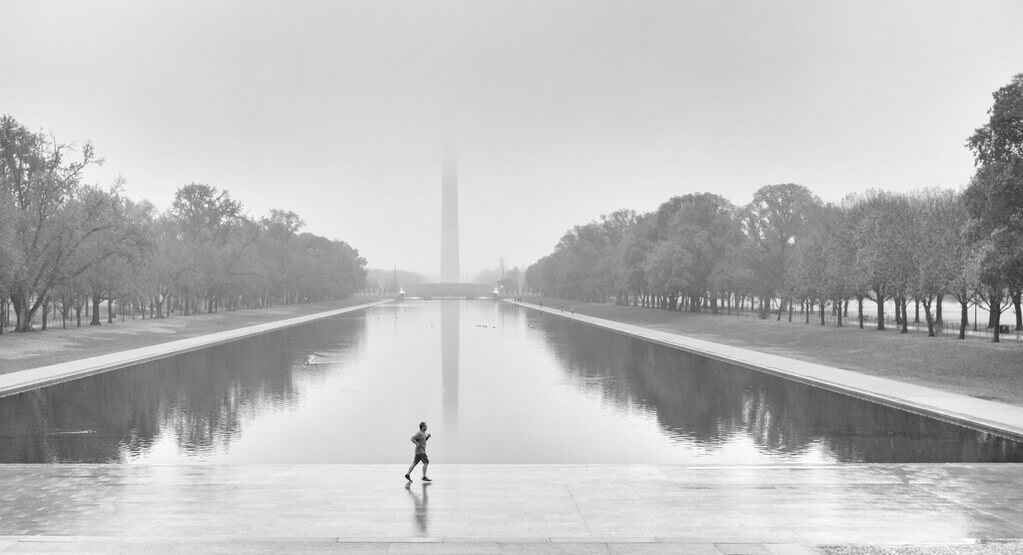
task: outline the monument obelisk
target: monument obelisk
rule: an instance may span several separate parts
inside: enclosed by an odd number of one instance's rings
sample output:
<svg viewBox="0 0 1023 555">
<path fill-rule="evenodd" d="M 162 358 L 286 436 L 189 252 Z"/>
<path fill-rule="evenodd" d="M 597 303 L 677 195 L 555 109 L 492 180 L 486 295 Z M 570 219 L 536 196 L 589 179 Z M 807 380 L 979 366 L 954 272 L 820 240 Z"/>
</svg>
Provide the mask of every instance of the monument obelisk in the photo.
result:
<svg viewBox="0 0 1023 555">
<path fill-rule="evenodd" d="M 443 413 L 445 432 L 450 435 L 457 434 L 459 394 L 459 360 L 460 318 L 461 302 L 456 300 L 441 300 L 441 353 L 443 404 Z M 460 282 L 457 171 L 457 164 L 453 150 L 445 148 L 442 172 L 441 242 L 441 283 L 453 284 Z"/>
<path fill-rule="evenodd" d="M 453 150 L 445 149 L 442 174 L 441 241 L 441 269 L 440 282 L 445 283 L 456 283 L 460 281 L 459 254 L 458 203 L 457 164 Z"/>
</svg>

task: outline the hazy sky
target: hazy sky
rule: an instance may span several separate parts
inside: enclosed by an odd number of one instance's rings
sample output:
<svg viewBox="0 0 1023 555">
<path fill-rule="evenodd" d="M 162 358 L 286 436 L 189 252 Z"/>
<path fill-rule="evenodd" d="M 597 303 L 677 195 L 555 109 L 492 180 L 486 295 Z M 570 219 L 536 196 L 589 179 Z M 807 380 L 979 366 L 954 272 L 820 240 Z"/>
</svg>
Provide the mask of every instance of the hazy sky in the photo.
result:
<svg viewBox="0 0 1023 555">
<path fill-rule="evenodd" d="M 375 266 L 439 274 L 441 152 L 444 142 L 456 142 L 460 158 L 462 274 L 498 265 L 526 265 L 550 251 L 566 229 L 622 207 L 648 211 L 673 195 L 710 190 L 744 204 L 761 185 L 788 182 L 806 185 L 828 201 L 867 188 L 957 187 L 966 183 L 974 168 L 963 141 L 985 119 L 992 92 L 1023 70 L 1023 1 L 899 2 L 562 1 L 258 2 L 53 2 L 0 0 L 0 111 L 67 141 L 92 140 L 107 163 L 89 177 L 104 184 L 123 174 L 128 195 L 166 208 L 176 187 L 196 181 L 228 190 L 255 217 L 274 207 L 294 210 L 305 219 L 308 231 L 349 241 Z"/>
</svg>

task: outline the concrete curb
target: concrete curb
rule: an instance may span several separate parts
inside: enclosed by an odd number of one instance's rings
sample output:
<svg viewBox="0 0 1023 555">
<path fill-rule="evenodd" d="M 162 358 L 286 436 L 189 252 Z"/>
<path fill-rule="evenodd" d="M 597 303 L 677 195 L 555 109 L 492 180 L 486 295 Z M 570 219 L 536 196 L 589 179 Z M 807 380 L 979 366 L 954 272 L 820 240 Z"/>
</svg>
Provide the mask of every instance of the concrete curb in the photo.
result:
<svg viewBox="0 0 1023 555">
<path fill-rule="evenodd" d="M 0 375 L 0 398 L 31 390 L 181 354 L 259 334 L 282 329 L 391 302 L 387 299 L 373 302 L 245 327 L 123 351 Z"/>
<path fill-rule="evenodd" d="M 505 299 L 509 303 L 606 329 L 701 356 L 796 381 L 805 384 L 918 414 L 1023 442 L 1023 407 L 1006 404 L 860 373 L 694 338 L 682 335 L 580 314 L 567 313 L 559 309 Z"/>
</svg>

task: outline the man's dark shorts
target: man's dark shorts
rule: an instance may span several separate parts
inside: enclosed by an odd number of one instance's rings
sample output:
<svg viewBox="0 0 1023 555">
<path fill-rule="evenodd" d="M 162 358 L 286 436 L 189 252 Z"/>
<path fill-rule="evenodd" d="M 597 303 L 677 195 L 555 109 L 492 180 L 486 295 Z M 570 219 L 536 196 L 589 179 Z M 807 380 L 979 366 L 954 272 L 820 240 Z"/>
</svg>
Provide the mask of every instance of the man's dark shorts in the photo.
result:
<svg viewBox="0 0 1023 555">
<path fill-rule="evenodd" d="M 429 460 L 426 454 L 424 453 L 416 453 L 415 455 L 414 464 L 419 462 L 423 462 L 425 464 L 429 464 Z"/>
</svg>

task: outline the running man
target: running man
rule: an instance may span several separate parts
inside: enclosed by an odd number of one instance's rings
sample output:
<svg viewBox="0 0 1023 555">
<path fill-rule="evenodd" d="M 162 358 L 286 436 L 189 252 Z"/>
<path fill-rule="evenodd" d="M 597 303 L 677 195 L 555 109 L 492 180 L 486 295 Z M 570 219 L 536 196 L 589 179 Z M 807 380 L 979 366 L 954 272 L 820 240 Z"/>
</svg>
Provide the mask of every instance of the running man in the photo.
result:
<svg viewBox="0 0 1023 555">
<path fill-rule="evenodd" d="M 433 481 L 426 476 L 429 460 L 426 451 L 426 443 L 430 438 L 432 434 L 426 433 L 427 425 L 425 422 L 419 422 L 419 431 L 411 437 L 411 442 L 416 445 L 415 452 L 415 457 L 407 472 L 404 476 L 410 483 L 412 481 L 410 474 L 418 463 L 422 460 L 423 466 L 423 481 L 428 482 Z"/>
</svg>

